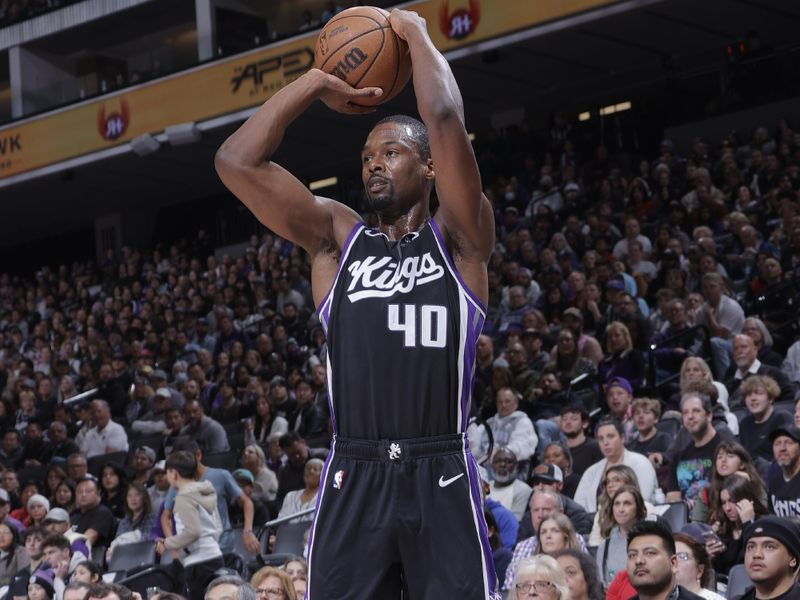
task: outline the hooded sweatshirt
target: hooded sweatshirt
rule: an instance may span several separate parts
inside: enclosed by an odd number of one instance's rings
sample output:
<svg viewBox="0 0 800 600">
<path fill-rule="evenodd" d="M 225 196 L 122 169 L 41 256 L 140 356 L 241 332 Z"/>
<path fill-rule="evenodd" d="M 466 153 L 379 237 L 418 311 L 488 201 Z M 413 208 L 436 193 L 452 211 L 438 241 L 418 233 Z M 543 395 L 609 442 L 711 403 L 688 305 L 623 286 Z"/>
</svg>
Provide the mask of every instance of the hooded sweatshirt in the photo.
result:
<svg viewBox="0 0 800 600">
<path fill-rule="evenodd" d="M 216 493 L 210 481 L 199 481 L 185 484 L 177 493 L 173 512 L 177 535 L 165 539 L 164 545 L 167 550 L 183 549 L 186 554 L 182 561 L 185 566 L 207 561 L 222 555 L 218 542 L 222 527 L 217 505 Z"/>
</svg>

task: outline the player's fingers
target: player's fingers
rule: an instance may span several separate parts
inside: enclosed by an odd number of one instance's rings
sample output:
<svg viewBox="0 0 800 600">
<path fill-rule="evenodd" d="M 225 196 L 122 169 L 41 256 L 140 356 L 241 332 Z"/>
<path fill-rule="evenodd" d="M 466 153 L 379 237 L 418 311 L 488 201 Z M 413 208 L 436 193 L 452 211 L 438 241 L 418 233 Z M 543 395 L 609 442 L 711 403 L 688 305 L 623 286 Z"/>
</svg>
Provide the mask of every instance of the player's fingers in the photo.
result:
<svg viewBox="0 0 800 600">
<path fill-rule="evenodd" d="M 359 97 L 370 98 L 379 97 L 383 95 L 383 90 L 379 87 L 365 87 L 367 88 L 354 89 L 351 95 L 355 97 Z"/>
</svg>

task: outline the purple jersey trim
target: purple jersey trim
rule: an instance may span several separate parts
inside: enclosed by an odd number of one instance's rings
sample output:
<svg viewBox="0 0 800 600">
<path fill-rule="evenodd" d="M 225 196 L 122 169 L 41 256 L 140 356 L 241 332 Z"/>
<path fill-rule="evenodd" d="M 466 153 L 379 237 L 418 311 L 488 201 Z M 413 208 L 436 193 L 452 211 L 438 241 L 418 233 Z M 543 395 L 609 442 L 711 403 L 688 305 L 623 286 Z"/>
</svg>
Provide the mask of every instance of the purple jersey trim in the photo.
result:
<svg viewBox="0 0 800 600">
<path fill-rule="evenodd" d="M 487 594 L 487 598 L 494 598 L 496 593 L 498 583 L 494 565 L 493 555 L 488 538 L 488 533 L 485 520 L 483 514 L 483 505 L 480 492 L 478 485 L 479 477 L 474 459 L 466 447 L 463 454 L 467 469 L 467 476 L 469 480 L 470 490 L 473 510 L 477 527 L 477 533 L 481 544 L 484 563 L 484 571 L 488 585 Z M 468 447 L 468 442 L 465 438 L 465 446 Z"/>
<path fill-rule="evenodd" d="M 327 335 L 327 330 L 329 318 L 329 309 L 326 311 L 326 304 L 330 298 L 333 292 L 355 238 L 358 233 L 366 227 L 363 223 L 356 223 L 348 235 L 342 248 L 339 264 L 337 270 L 336 275 L 330 287 L 317 308 L 319 317 L 324 329 Z"/>
<path fill-rule="evenodd" d="M 308 586 L 310 590 L 310 581 L 312 573 L 311 565 L 313 558 L 313 550 L 314 534 L 319 513 L 319 509 L 324 495 L 327 490 L 329 483 L 328 479 L 329 469 L 335 454 L 335 436 L 331 443 L 331 450 L 325 461 L 321 475 L 320 482 L 320 486 L 313 518 L 309 534 L 308 546 L 308 562 L 309 566 L 308 579 Z M 307 598 L 310 596 L 310 592 L 306 597 Z"/>
</svg>

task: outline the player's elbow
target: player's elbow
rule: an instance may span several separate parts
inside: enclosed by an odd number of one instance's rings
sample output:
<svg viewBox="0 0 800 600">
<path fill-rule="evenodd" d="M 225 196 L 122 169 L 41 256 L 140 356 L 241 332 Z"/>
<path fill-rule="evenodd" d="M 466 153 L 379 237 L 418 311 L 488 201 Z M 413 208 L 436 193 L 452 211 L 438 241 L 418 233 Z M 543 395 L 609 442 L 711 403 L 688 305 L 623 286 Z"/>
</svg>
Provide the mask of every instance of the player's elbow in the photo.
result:
<svg viewBox="0 0 800 600">
<path fill-rule="evenodd" d="M 232 152 L 230 148 L 227 147 L 227 142 L 216 151 L 214 162 L 215 170 L 221 178 L 224 178 L 225 174 L 230 173 L 241 167 L 242 165 L 235 152 Z"/>
</svg>

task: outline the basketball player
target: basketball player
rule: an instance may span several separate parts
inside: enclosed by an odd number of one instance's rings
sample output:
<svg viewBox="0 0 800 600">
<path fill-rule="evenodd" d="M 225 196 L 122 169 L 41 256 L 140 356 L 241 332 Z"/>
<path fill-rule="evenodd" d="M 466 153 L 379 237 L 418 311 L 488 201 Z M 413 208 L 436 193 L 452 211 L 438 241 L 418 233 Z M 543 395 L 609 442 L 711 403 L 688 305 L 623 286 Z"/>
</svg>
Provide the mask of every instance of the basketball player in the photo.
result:
<svg viewBox="0 0 800 600">
<path fill-rule="evenodd" d="M 289 124 L 318 99 L 341 113 L 362 113 L 358 100 L 381 93 L 376 89 L 357 90 L 318 70 L 311 70 L 268 100 L 219 150 L 215 164 L 222 181 L 270 229 L 307 249 L 311 257 L 313 293 L 329 344 L 328 363 L 331 417 L 336 435 L 321 480 L 317 512 L 310 536 L 309 599 L 400 598 L 402 588 L 410 599 L 499 599 L 482 512 L 478 476 L 465 437 L 476 344 L 483 323 L 488 292 L 487 263 L 494 244 L 493 210 L 483 192 L 476 162 L 464 125 L 462 98 L 449 66 L 428 37 L 424 20 L 415 13 L 395 9 L 389 18 L 393 30 L 409 44 L 413 68 L 413 82 L 422 123 L 408 117 L 391 117 L 379 122 L 368 135 L 361 154 L 364 189 L 379 226 L 368 230 L 356 212 L 333 200 L 314 196 L 294 177 L 271 160 Z M 440 206 L 433 217 L 429 212 L 429 200 L 435 186 Z"/>
</svg>

